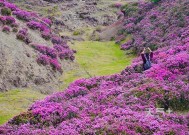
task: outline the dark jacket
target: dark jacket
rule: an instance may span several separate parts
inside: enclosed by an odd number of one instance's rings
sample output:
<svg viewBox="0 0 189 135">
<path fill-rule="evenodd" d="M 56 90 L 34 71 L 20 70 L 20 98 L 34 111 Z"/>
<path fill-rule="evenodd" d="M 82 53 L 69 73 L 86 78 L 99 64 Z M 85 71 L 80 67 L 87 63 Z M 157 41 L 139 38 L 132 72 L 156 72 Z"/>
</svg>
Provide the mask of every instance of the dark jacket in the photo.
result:
<svg viewBox="0 0 189 135">
<path fill-rule="evenodd" d="M 141 56 L 144 64 L 146 63 L 146 60 L 144 55 L 146 55 L 147 59 L 151 58 L 150 59 L 150 61 L 153 57 L 153 52 L 149 53 L 147 53 L 143 54 L 142 52 Z"/>
</svg>

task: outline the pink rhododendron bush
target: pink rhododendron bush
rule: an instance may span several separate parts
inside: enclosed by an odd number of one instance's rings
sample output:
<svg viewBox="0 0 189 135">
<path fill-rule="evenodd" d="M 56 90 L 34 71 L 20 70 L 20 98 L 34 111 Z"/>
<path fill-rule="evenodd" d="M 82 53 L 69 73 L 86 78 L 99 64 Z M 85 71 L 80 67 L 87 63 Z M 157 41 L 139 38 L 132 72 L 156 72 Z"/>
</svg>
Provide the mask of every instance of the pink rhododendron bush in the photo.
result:
<svg viewBox="0 0 189 135">
<path fill-rule="evenodd" d="M 157 45 L 158 49 L 154 52 L 154 57 L 152 60 L 153 65 L 149 70 L 143 71 L 141 64 L 141 58 L 136 58 L 133 63 L 119 74 L 109 76 L 97 77 L 89 79 L 81 79 L 74 82 L 65 90 L 62 92 L 56 93 L 41 101 L 34 103 L 28 110 L 28 111 L 12 118 L 8 123 L 0 127 L 0 134 L 15 135 L 89 135 L 173 135 L 189 135 L 189 114 L 182 112 L 187 112 L 189 109 L 189 36 L 187 21 L 182 27 L 174 25 L 167 26 L 164 35 L 165 39 L 157 40 Z M 153 3 L 143 3 L 143 9 L 141 15 L 155 14 L 157 9 L 164 12 L 160 15 L 166 19 L 170 6 L 175 9 L 185 2 L 184 7 L 189 3 L 185 0 L 166 0 L 159 3 L 151 4 Z M 58 55 L 53 51 L 62 51 L 62 49 L 68 47 L 64 45 L 57 45 L 61 42 L 55 38 L 51 42 L 58 44 L 52 49 L 39 45 L 37 45 L 33 48 L 42 53 L 38 60 L 41 64 L 46 65 L 50 64 L 53 58 L 69 57 L 70 56 Z M 152 38 L 148 43 L 152 43 L 158 34 L 151 34 L 157 30 L 152 28 L 159 24 L 150 24 L 152 26 L 146 27 L 149 24 L 145 22 L 146 25 L 140 25 L 140 31 L 134 30 L 134 36 L 135 40 L 126 44 L 136 48 L 144 45 L 135 42 L 147 42 L 148 38 Z M 170 23 L 177 24 L 177 20 L 173 17 Z M 140 32 L 142 31 L 147 31 L 142 34 L 147 34 L 145 39 Z M 136 38 L 135 34 L 140 34 L 140 38 Z M 162 108 L 167 112 L 161 111 L 157 108 Z M 188 13 L 183 18 L 187 18 Z M 142 21 L 149 20 L 147 18 Z M 48 59 L 45 55 L 49 55 Z M 178 12 L 183 13 L 182 10 Z M 163 25 L 167 23 L 162 23 Z"/>
</svg>

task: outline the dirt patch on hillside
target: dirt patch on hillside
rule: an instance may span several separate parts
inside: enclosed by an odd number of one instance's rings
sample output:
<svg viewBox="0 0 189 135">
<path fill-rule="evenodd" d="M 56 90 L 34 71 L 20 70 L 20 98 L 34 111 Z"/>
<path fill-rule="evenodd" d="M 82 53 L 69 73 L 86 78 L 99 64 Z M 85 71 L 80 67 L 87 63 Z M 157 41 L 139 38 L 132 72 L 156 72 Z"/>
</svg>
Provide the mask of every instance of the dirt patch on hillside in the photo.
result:
<svg viewBox="0 0 189 135">
<path fill-rule="evenodd" d="M 121 30 L 123 25 L 124 25 L 123 19 L 120 19 L 120 20 L 113 24 L 105 28 L 100 32 L 98 34 L 101 40 L 104 41 L 108 41 L 112 39 L 114 39 L 115 35 L 117 34 L 119 30 Z"/>
<path fill-rule="evenodd" d="M 26 0 L 19 1 L 17 0 L 8 0 L 15 3 L 19 6 L 19 7 L 27 9 L 27 10 L 36 11 L 46 16 L 52 17 L 54 20 L 54 22 L 59 30 L 65 31 L 74 31 L 74 30 L 86 27 L 94 27 L 100 25 L 107 26 L 117 21 L 117 13 L 118 9 L 111 6 L 117 1 L 113 0 L 107 0 L 109 1 L 101 0 L 70 0 Z"/>
<path fill-rule="evenodd" d="M 57 78 L 62 74 L 58 71 L 54 71 L 50 66 L 42 66 L 37 63 L 36 60 L 38 54 L 36 53 L 34 49 L 22 42 L 16 39 L 16 36 L 12 33 L 8 34 L 1 32 L 0 33 L 0 38 L 1 36 L 0 45 L 0 91 L 3 91 L 15 88 L 31 87 L 35 87 L 45 93 L 48 92 L 53 92 L 52 86 L 53 87 L 55 91 L 56 87 L 59 83 Z M 62 63 L 63 66 L 63 70 L 68 67 L 69 69 L 69 65 L 68 62 L 64 61 Z"/>
</svg>

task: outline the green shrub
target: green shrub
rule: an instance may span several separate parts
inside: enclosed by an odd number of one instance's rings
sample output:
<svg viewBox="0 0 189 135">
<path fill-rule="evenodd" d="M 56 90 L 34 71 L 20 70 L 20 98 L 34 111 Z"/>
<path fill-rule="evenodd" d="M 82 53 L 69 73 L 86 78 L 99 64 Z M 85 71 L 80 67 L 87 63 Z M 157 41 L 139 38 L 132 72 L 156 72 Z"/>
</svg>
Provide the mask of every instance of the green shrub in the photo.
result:
<svg viewBox="0 0 189 135">
<path fill-rule="evenodd" d="M 175 97 L 170 100 L 170 107 L 175 111 L 188 111 L 189 109 L 189 100 L 188 99 L 184 97 L 184 94 L 182 95 L 178 98 L 179 97 Z"/>
<path fill-rule="evenodd" d="M 96 29 L 97 32 L 101 32 L 102 30 L 101 26 L 97 26 Z"/>
<path fill-rule="evenodd" d="M 125 31 L 126 30 L 121 29 L 120 31 L 119 29 L 117 34 L 119 35 L 123 35 Z"/>
<path fill-rule="evenodd" d="M 156 3 L 157 3 L 161 0 L 151 0 L 151 2 Z"/>
<path fill-rule="evenodd" d="M 134 14 L 134 13 L 138 11 L 138 5 L 136 4 L 127 4 L 120 9 L 123 11 L 124 11 L 126 16 L 130 16 Z"/>
<path fill-rule="evenodd" d="M 152 52 L 153 51 L 158 49 L 158 46 L 155 44 L 148 44 L 147 47 L 151 48 Z"/>
<path fill-rule="evenodd" d="M 2 15 L 9 16 L 10 16 L 12 12 L 11 9 L 5 7 L 1 9 L 1 11 Z"/>
<path fill-rule="evenodd" d="M 16 33 L 18 32 L 18 28 L 14 27 L 13 27 L 12 31 Z"/>
<path fill-rule="evenodd" d="M 109 40 L 114 41 L 115 39 L 115 37 L 111 37 L 111 39 Z"/>
<path fill-rule="evenodd" d="M 75 36 L 83 34 L 83 31 L 79 30 L 75 30 L 73 33 L 74 37 Z"/>
<path fill-rule="evenodd" d="M 26 124 L 27 123 L 34 117 L 32 113 L 30 112 L 26 112 L 21 114 L 17 116 L 15 116 L 10 122 L 9 120 L 9 124 L 15 125 Z"/>
</svg>

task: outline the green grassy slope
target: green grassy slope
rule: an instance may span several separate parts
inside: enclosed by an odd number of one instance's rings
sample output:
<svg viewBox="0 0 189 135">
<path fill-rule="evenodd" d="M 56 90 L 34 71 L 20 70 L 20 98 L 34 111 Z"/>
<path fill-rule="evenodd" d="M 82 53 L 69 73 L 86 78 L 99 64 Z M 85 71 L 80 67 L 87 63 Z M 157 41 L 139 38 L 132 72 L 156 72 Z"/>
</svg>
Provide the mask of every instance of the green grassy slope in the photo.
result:
<svg viewBox="0 0 189 135">
<path fill-rule="evenodd" d="M 35 101 L 39 99 L 42 99 L 46 96 L 38 92 L 33 90 L 25 89 L 21 90 L 15 89 L 17 90 L 11 90 L 7 92 L 0 93 L 0 125 L 3 124 L 16 115 L 17 115 L 22 112 L 26 111 L 31 104 Z"/>
<path fill-rule="evenodd" d="M 119 45 L 116 45 L 113 41 L 109 42 L 88 41 L 87 41 L 81 42 L 75 42 L 75 46 L 74 44 L 73 47 L 76 51 L 77 49 L 76 60 L 77 64 L 74 69 L 68 72 L 64 73 L 62 78 L 61 79 L 65 84 L 67 87 L 70 82 L 72 82 L 77 79 L 82 78 L 87 78 L 97 76 L 101 76 L 108 75 L 116 73 L 118 73 L 131 63 L 132 59 L 136 56 L 130 55 L 125 55 L 125 52 L 120 50 L 120 49 Z M 62 89 L 65 87 L 61 87 Z"/>
</svg>

